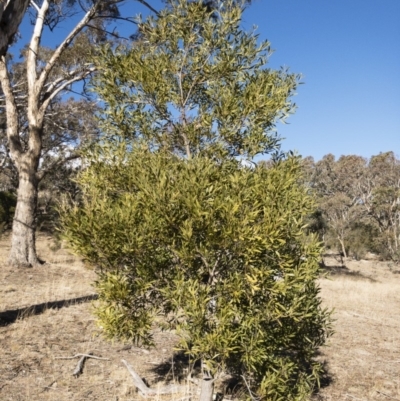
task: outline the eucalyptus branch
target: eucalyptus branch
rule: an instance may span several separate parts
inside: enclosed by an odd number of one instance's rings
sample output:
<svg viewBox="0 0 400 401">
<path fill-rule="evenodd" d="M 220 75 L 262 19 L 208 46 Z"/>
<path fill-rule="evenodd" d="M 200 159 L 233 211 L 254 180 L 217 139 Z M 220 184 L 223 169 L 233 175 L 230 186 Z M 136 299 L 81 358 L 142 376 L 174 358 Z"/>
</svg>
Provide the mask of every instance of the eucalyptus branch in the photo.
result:
<svg viewBox="0 0 400 401">
<path fill-rule="evenodd" d="M 129 40 L 129 38 L 123 37 L 119 35 L 102 28 L 96 27 L 92 25 L 88 24 L 87 23 L 87 27 L 89 27 L 96 30 L 107 33 L 108 34 L 111 36 L 116 38 L 119 39 Z"/>
<path fill-rule="evenodd" d="M 42 5 L 38 12 L 34 29 L 29 48 L 27 59 L 27 77 L 29 93 L 29 97 L 34 96 L 37 92 L 41 85 L 37 86 L 37 81 L 36 64 L 38 52 L 39 47 L 44 25 L 45 17 L 49 7 L 49 0 L 44 0 Z M 29 108 L 28 108 L 30 113 L 34 112 Z M 36 102 L 32 101 L 33 105 Z"/>
<path fill-rule="evenodd" d="M 38 5 L 32 0 L 30 0 L 30 4 L 38 11 L 36 12 L 40 12 L 40 9 Z"/>
<path fill-rule="evenodd" d="M 6 65 L 6 61 L 5 56 L 1 56 L 0 61 L 0 83 L 5 96 L 6 102 L 7 133 L 11 151 L 19 157 L 22 152 L 22 147 L 18 133 L 18 114 L 17 107 L 11 85 Z"/>
<path fill-rule="evenodd" d="M 48 106 L 52 99 L 54 99 L 60 92 L 73 83 L 81 80 L 96 70 L 94 67 L 93 67 L 82 73 L 82 74 L 68 80 L 54 90 L 53 91 L 43 102 L 40 109 L 41 112 L 44 112 Z"/>
<path fill-rule="evenodd" d="M 96 2 L 80 21 L 54 52 L 52 56 L 42 71 L 38 83 L 38 88 L 43 87 L 44 83 L 53 67 L 65 49 L 69 46 L 72 41 L 94 16 L 101 2 Z"/>
<path fill-rule="evenodd" d="M 137 1 L 145 6 L 154 13 L 157 15 L 155 16 L 159 16 L 159 12 L 148 3 L 147 1 L 143 0 L 137 0 Z"/>
</svg>

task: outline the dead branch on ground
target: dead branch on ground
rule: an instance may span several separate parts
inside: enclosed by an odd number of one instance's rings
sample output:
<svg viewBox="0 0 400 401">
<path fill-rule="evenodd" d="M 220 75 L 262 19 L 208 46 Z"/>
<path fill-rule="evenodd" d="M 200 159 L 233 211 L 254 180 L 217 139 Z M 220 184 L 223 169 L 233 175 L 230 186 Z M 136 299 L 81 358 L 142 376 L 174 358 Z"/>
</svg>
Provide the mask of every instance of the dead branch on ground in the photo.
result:
<svg viewBox="0 0 400 401">
<path fill-rule="evenodd" d="M 169 385 L 158 388 L 156 390 L 148 387 L 141 378 L 135 371 L 133 368 L 126 360 L 123 359 L 121 360 L 128 370 L 133 380 L 134 385 L 136 386 L 142 395 L 146 397 L 149 396 L 153 396 L 165 394 L 170 394 L 183 392 L 187 392 L 187 386 L 179 385 Z"/>
<path fill-rule="evenodd" d="M 78 377 L 82 372 L 85 360 L 88 358 L 96 359 L 101 360 L 109 360 L 108 358 L 104 358 L 95 356 L 91 353 L 87 353 L 89 354 L 77 354 L 71 357 L 57 357 L 54 359 L 74 359 L 80 356 L 80 360 L 79 360 L 77 365 L 72 374 L 73 376 Z"/>
</svg>

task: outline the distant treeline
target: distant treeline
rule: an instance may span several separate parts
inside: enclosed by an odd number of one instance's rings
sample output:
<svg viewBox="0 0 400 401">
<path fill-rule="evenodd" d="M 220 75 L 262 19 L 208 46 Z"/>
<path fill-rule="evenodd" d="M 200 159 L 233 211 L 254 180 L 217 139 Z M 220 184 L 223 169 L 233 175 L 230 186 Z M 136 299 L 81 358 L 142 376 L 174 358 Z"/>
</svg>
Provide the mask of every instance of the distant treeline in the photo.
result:
<svg viewBox="0 0 400 401">
<path fill-rule="evenodd" d="M 310 230 L 317 232 L 327 248 L 334 248 L 340 251 L 345 257 L 350 256 L 357 258 L 363 258 L 368 251 L 378 254 L 382 259 L 399 262 L 400 256 L 400 161 L 392 151 L 375 155 L 369 159 L 355 155 L 341 156 L 337 161 L 332 154 L 325 155 L 320 161 L 316 162 L 310 157 L 303 160 L 305 173 L 305 184 L 315 193 L 317 201 L 317 209 L 310 219 Z"/>
</svg>

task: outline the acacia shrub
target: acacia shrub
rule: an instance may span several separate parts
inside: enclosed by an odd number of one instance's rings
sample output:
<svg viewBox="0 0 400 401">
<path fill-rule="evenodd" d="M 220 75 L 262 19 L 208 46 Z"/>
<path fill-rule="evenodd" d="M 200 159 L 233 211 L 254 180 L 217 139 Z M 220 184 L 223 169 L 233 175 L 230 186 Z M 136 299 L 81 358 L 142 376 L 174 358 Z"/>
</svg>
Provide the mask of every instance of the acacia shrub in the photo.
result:
<svg viewBox="0 0 400 401">
<path fill-rule="evenodd" d="M 322 309 L 316 282 L 319 270 L 320 245 L 314 236 L 304 234 L 304 222 L 314 205 L 305 188 L 299 184 L 300 165 L 296 158 L 278 162 L 269 167 L 246 168 L 233 159 L 220 162 L 200 157 L 185 161 L 171 154 L 138 148 L 131 150 L 104 148 L 98 150 L 88 169 L 78 179 L 83 192 L 83 203 L 62 213 L 64 236 L 77 252 L 100 269 L 96 287 L 100 297 L 95 313 L 107 336 L 151 345 L 153 324 L 176 330 L 180 340 L 177 347 L 189 355 L 192 361 L 200 360 L 211 378 L 225 372 L 245 377 L 253 392 L 263 399 L 286 400 L 305 400 L 319 379 L 321 367 L 314 359 L 317 348 L 323 344 L 330 331 L 328 312 Z"/>
</svg>

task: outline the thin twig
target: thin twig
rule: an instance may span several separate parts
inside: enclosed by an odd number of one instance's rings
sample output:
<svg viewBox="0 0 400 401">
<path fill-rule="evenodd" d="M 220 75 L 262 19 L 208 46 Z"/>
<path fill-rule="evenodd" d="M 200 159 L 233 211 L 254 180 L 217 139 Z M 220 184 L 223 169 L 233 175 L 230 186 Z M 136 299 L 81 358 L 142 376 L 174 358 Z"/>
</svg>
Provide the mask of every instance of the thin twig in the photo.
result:
<svg viewBox="0 0 400 401">
<path fill-rule="evenodd" d="M 377 390 L 376 391 L 376 392 L 385 396 L 388 398 L 389 398 L 396 401 L 400 401 L 398 398 L 395 398 L 381 391 Z"/>
<path fill-rule="evenodd" d="M 259 398 L 253 396 L 253 394 L 248 384 L 244 375 L 240 376 L 242 377 L 248 390 L 250 396 L 253 401 L 259 401 Z"/>
</svg>

